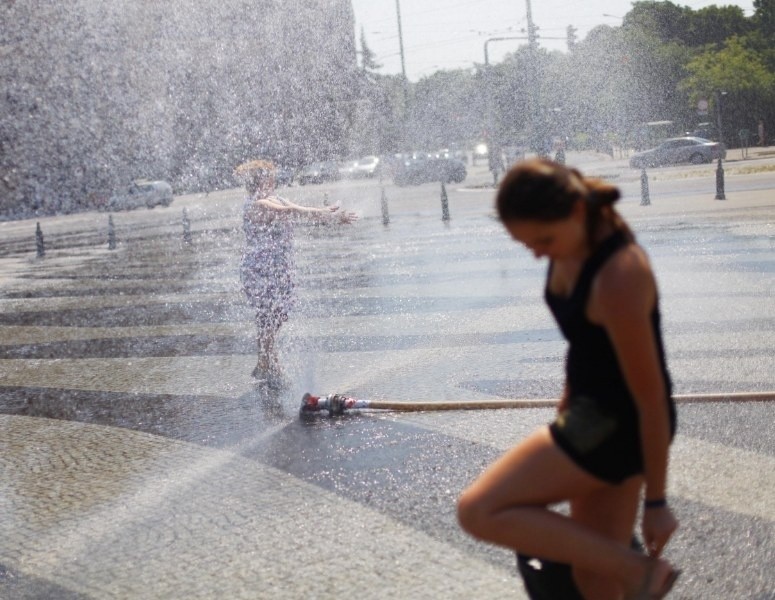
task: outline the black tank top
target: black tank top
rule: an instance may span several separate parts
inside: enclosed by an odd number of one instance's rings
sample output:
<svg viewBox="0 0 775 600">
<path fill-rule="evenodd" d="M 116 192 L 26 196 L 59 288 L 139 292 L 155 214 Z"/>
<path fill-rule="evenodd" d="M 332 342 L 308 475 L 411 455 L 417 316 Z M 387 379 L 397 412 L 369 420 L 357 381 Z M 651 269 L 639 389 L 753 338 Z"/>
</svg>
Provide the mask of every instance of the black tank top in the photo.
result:
<svg viewBox="0 0 775 600">
<path fill-rule="evenodd" d="M 616 353 L 608 335 L 604 328 L 589 321 L 586 316 L 586 309 L 593 280 L 600 269 L 613 254 L 628 244 L 629 240 L 624 231 L 617 231 L 603 241 L 595 250 L 583 265 L 574 289 L 568 298 L 550 293 L 549 284 L 552 268 L 550 263 L 545 290 L 545 299 L 569 345 L 566 360 L 566 375 L 571 401 L 574 396 L 588 396 L 597 400 L 600 406 L 624 419 L 637 421 L 637 411 L 633 399 L 618 363 Z M 658 298 L 650 317 L 657 345 L 661 370 L 664 380 L 670 414 L 671 430 L 675 429 L 675 412 L 672 400 L 672 383 L 667 368 L 661 332 Z"/>
</svg>

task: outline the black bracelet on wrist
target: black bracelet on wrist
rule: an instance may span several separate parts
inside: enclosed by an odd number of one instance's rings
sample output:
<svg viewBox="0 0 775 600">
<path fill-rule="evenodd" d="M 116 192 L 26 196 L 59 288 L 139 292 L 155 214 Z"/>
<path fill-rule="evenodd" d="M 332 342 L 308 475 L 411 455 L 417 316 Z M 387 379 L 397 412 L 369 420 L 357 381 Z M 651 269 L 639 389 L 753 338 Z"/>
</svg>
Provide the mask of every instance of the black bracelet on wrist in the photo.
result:
<svg viewBox="0 0 775 600">
<path fill-rule="evenodd" d="M 647 499 L 644 502 L 644 508 L 647 509 L 661 508 L 667 506 L 667 500 L 664 498 L 655 499 L 651 500 Z"/>
</svg>

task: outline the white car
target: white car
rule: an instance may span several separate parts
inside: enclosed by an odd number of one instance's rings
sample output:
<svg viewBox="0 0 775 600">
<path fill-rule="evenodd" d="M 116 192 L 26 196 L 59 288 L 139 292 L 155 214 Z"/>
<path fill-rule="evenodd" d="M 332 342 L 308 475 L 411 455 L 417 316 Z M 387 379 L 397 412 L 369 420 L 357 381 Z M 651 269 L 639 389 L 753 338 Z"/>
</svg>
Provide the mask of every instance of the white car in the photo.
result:
<svg viewBox="0 0 775 600">
<path fill-rule="evenodd" d="M 129 210 L 141 207 L 153 208 L 158 205 L 165 206 L 169 206 L 173 200 L 173 193 L 170 184 L 164 181 L 135 180 L 130 185 L 125 192 L 114 195 L 107 201 L 106 210 Z"/>
<path fill-rule="evenodd" d="M 352 176 L 355 177 L 364 177 L 371 178 L 378 174 L 380 166 L 380 161 L 379 157 L 371 155 L 372 156 L 366 156 L 360 159 L 354 164 Z"/>
</svg>

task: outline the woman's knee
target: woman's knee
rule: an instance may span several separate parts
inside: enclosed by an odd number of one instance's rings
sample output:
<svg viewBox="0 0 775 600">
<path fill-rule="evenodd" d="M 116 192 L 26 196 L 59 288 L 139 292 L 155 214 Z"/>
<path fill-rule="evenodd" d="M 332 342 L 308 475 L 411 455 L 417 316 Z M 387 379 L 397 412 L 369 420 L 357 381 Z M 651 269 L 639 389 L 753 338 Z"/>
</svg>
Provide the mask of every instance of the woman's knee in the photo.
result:
<svg viewBox="0 0 775 600">
<path fill-rule="evenodd" d="M 457 518 L 461 528 L 474 536 L 482 523 L 486 520 L 487 512 L 481 499 L 474 489 L 468 487 L 460 496 L 457 503 Z"/>
<path fill-rule="evenodd" d="M 460 495 L 457 505 L 457 516 L 460 526 L 471 535 L 479 537 L 491 529 L 493 521 L 498 518 L 500 511 L 506 508 L 512 510 L 519 507 L 518 501 L 503 507 L 503 501 L 488 495 L 476 485 L 472 485 Z"/>
</svg>

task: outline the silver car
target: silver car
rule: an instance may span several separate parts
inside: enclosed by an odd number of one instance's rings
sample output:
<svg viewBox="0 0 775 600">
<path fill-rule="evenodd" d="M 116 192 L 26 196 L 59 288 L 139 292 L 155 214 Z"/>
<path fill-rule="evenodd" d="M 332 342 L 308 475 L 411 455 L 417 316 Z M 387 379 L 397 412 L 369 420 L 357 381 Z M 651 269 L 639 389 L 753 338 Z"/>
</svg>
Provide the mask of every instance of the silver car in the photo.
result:
<svg viewBox="0 0 775 600">
<path fill-rule="evenodd" d="M 114 195 L 107 201 L 106 210 L 129 210 L 141 207 L 152 208 L 159 205 L 164 206 L 169 206 L 173 200 L 173 193 L 170 184 L 164 181 L 135 180 L 130 185 L 125 192 Z"/>
<path fill-rule="evenodd" d="M 709 163 L 718 158 L 726 158 L 726 150 L 722 144 L 698 137 L 687 136 L 668 139 L 655 148 L 634 154 L 630 159 L 630 167 L 638 168 L 654 167 L 687 163 L 696 164 Z"/>
</svg>

